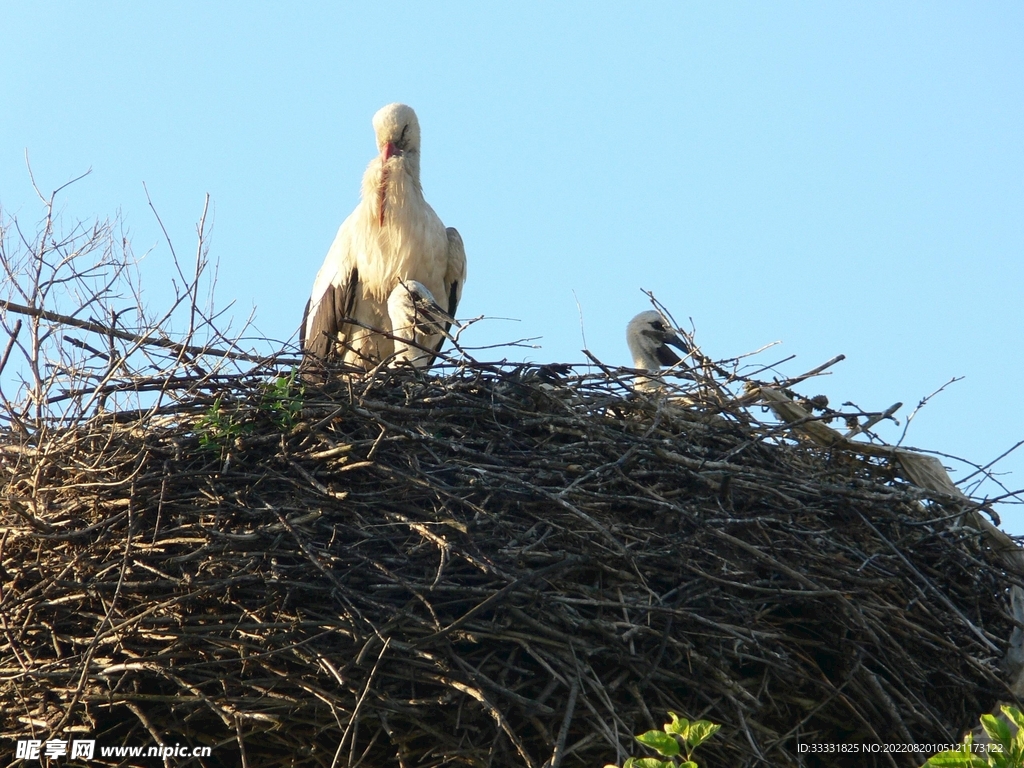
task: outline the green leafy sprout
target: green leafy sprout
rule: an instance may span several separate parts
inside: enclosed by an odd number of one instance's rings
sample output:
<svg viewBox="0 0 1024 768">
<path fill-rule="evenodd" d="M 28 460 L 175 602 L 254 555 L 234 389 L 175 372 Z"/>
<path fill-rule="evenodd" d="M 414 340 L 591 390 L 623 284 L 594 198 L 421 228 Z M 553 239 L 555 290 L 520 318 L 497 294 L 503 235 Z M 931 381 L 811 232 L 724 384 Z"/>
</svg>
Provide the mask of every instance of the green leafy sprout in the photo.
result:
<svg viewBox="0 0 1024 768">
<path fill-rule="evenodd" d="M 664 724 L 664 730 L 652 730 L 635 737 L 639 743 L 656 751 L 662 757 L 630 757 L 625 762 L 622 768 L 699 768 L 697 763 L 692 759 L 692 754 L 695 749 L 719 730 L 721 726 L 705 720 L 690 721 L 678 717 L 676 713 L 669 711 L 671 722 Z M 618 768 L 615 766 L 605 766 L 605 768 Z"/>
<path fill-rule="evenodd" d="M 252 416 L 263 414 L 269 417 L 276 427 L 282 431 L 288 432 L 299 422 L 304 404 L 304 389 L 297 381 L 297 371 L 294 367 L 289 374 L 278 376 L 271 381 L 260 385 L 260 398 L 254 413 L 238 407 L 226 408 L 222 396 L 218 396 L 212 405 L 196 423 L 196 431 L 201 449 L 222 453 L 229 450 L 237 440 L 253 432 L 255 426 Z"/>
<path fill-rule="evenodd" d="M 967 734 L 958 749 L 941 752 L 933 756 L 924 764 L 923 768 L 1024 768 L 1024 714 L 1015 707 L 1004 704 L 1001 708 L 1005 719 L 989 714 L 980 717 L 982 727 L 991 741 L 982 751 L 975 751 L 972 734 Z M 1016 726 L 1016 733 L 1011 730 L 1009 722 Z"/>
<path fill-rule="evenodd" d="M 297 369 L 293 367 L 287 376 L 282 375 L 275 378 L 272 382 L 263 385 L 263 395 L 259 410 L 269 413 L 275 424 L 284 431 L 290 430 L 298 422 L 304 403 L 304 388 L 301 384 L 297 384 Z"/>
<path fill-rule="evenodd" d="M 224 408 L 222 396 L 218 396 L 211 407 L 196 423 L 196 432 L 198 436 L 200 448 L 207 451 L 222 452 L 226 450 L 233 444 L 235 440 L 252 431 L 252 425 L 243 423 L 239 417 L 237 411 L 229 411 Z"/>
</svg>

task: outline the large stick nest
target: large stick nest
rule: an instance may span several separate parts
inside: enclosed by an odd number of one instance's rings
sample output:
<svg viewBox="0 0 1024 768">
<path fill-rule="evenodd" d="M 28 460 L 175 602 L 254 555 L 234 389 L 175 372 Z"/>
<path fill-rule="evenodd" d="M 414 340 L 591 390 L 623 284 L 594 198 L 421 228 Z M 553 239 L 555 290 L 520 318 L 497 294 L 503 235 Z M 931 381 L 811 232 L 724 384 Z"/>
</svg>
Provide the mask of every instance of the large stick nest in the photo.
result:
<svg viewBox="0 0 1024 768">
<path fill-rule="evenodd" d="M 346 766 L 597 766 L 641 752 L 631 735 L 660 726 L 668 710 L 724 725 L 699 752 L 708 766 L 921 765 L 925 752 L 801 753 L 799 744 L 921 745 L 950 742 L 1006 692 L 999 666 L 1012 625 L 1005 606 L 1010 576 L 961 507 L 899 480 L 887 461 L 807 444 L 747 407 L 673 402 L 660 393 L 631 393 L 628 378 L 466 363 L 437 377 L 380 368 L 374 376 L 282 390 L 257 377 L 224 378 L 154 412 L 99 413 L 69 427 L 3 434 L 0 469 L 6 502 L 0 516 L 0 731 L 4 737 L 42 739 L 85 732 L 102 744 L 189 744 L 215 747 L 203 765 Z"/>
</svg>

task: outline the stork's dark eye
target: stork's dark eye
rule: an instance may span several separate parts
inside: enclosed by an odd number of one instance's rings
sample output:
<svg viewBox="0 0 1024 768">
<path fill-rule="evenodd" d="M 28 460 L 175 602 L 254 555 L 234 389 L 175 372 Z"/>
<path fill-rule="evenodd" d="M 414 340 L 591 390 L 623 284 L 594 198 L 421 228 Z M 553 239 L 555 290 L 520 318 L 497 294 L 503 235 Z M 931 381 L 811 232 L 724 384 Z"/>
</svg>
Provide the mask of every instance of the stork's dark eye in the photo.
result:
<svg viewBox="0 0 1024 768">
<path fill-rule="evenodd" d="M 404 147 L 405 146 L 404 142 L 405 136 L 409 126 L 407 123 L 403 128 L 403 129 L 398 139 L 395 143 L 400 147 Z"/>
<path fill-rule="evenodd" d="M 666 329 L 663 323 L 659 321 L 653 321 L 652 326 L 655 330 L 662 331 Z"/>
</svg>

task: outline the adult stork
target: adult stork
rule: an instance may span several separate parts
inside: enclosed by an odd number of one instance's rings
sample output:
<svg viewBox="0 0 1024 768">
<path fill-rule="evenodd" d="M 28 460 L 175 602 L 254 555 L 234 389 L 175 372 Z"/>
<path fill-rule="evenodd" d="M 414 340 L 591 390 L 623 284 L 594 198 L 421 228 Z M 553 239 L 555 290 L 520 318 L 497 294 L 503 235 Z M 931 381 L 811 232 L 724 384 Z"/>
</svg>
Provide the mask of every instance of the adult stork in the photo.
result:
<svg viewBox="0 0 1024 768">
<path fill-rule="evenodd" d="M 662 366 L 670 366 L 681 362 L 680 358 L 668 345 L 674 346 L 685 353 L 691 352 L 688 345 L 678 336 L 672 326 L 659 311 L 649 310 L 636 315 L 628 324 L 626 333 L 627 343 L 633 358 L 634 367 L 640 370 L 654 372 L 660 370 Z M 639 376 L 636 383 L 637 389 L 652 389 L 655 385 L 653 380 L 645 376 Z"/>
<path fill-rule="evenodd" d="M 443 343 L 460 298 L 466 275 L 466 262 L 463 241 L 455 228 L 446 228 L 424 198 L 420 180 L 420 127 L 415 112 L 407 105 L 396 103 L 381 108 L 372 119 L 379 155 L 370 162 L 363 177 L 360 203 L 342 224 L 315 281 L 300 330 L 300 345 L 308 358 L 337 361 L 368 370 L 395 354 L 395 341 L 374 330 L 391 332 L 395 325 L 388 311 L 388 299 L 399 284 L 415 281 L 440 302 L 450 320 L 422 338 L 422 346 L 433 351 L 419 365 L 428 368 Z"/>
</svg>

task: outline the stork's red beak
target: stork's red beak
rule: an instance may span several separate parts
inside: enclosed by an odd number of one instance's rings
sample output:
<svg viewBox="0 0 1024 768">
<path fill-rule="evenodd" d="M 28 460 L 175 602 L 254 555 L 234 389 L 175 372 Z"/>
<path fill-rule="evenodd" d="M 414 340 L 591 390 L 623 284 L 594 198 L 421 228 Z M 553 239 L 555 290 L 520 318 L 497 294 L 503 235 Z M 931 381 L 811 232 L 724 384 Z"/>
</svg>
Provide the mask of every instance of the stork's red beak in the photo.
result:
<svg viewBox="0 0 1024 768">
<path fill-rule="evenodd" d="M 383 153 L 383 159 L 386 161 L 396 154 L 397 150 L 394 143 L 390 142 L 387 142 L 384 148 Z"/>
</svg>

